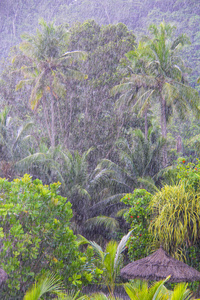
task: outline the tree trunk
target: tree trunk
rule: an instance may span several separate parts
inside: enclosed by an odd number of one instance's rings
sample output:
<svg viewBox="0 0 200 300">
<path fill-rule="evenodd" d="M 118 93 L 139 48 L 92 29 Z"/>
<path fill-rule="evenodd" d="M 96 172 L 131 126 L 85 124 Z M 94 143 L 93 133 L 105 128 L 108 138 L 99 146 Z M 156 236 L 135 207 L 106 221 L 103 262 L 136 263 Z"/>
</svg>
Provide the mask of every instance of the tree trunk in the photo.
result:
<svg viewBox="0 0 200 300">
<path fill-rule="evenodd" d="M 178 153 L 182 152 L 182 141 L 181 136 L 178 136 L 176 141 L 177 153 Z"/>
<path fill-rule="evenodd" d="M 147 113 L 147 107 L 145 110 L 145 139 L 147 142 L 148 132 L 148 126 Z"/>
<path fill-rule="evenodd" d="M 51 91 L 51 147 L 54 148 L 55 148 L 55 120 L 54 105 L 54 96 L 52 92 L 52 88 Z"/>
<path fill-rule="evenodd" d="M 57 100 L 56 103 L 57 110 L 58 114 L 59 124 L 60 138 L 60 140 L 61 138 L 63 142 L 64 138 L 64 124 L 62 127 L 62 121 L 60 108 L 58 99 L 55 100 Z"/>
<path fill-rule="evenodd" d="M 46 104 L 46 100 L 43 96 L 42 103 L 44 111 L 44 117 L 46 125 L 47 130 L 49 137 L 49 138 L 51 142 L 52 145 L 52 138 L 50 129 L 50 125 L 49 123 L 51 122 L 48 122 L 48 114 Z"/>
<path fill-rule="evenodd" d="M 167 137 L 167 129 L 166 112 L 166 101 L 162 96 L 161 94 L 161 128 L 162 136 L 165 140 Z M 167 164 L 167 149 L 166 145 L 164 145 L 163 152 L 163 166 L 164 168 Z"/>
</svg>

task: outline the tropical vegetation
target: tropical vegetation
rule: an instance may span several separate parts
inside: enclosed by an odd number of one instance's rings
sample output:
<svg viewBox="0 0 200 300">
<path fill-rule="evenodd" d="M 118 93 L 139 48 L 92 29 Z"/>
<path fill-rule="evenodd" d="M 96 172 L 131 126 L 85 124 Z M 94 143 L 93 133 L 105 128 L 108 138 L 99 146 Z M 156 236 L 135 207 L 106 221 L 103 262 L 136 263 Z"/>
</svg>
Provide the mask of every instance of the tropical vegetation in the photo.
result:
<svg viewBox="0 0 200 300">
<path fill-rule="evenodd" d="M 0 248 L 1 268 L 8 274 L 0 289 L 1 299 L 34 299 L 58 297 L 58 299 L 109 299 L 119 296 L 118 291 L 132 299 L 193 299 L 198 293 L 197 283 L 172 286 L 165 280 L 149 285 L 145 282 L 134 280 L 126 283 L 120 276 L 120 269 L 131 261 L 145 257 L 162 245 L 168 253 L 199 270 L 200 254 L 200 218 L 199 195 L 200 190 L 199 133 L 199 39 L 199 6 L 194 0 L 176 1 L 125 1 L 91 1 L 85 0 L 52 2 L 47 0 L 17 1 L 10 0 L 0 3 L 0 12 L 4 6 L 1 35 L 2 41 L 0 88 Z M 93 16 L 97 11 L 95 20 L 84 18 Z M 120 15 L 115 11 L 120 8 Z"/>
</svg>

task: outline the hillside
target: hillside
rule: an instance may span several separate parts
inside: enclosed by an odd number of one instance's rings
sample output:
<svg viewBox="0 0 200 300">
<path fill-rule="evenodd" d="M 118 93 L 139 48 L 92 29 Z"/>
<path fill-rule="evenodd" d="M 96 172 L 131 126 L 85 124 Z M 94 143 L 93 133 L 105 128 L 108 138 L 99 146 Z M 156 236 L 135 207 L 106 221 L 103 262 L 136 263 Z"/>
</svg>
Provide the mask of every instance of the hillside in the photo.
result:
<svg viewBox="0 0 200 300">
<path fill-rule="evenodd" d="M 24 32 L 34 33 L 35 29 L 38 25 L 38 19 L 43 18 L 47 22 L 55 20 L 56 24 L 66 23 L 71 25 L 76 22 L 82 22 L 88 19 L 94 19 L 99 25 L 123 23 L 127 26 L 129 30 L 133 30 L 137 37 L 147 31 L 148 25 L 154 22 L 158 25 L 164 18 L 166 22 L 172 22 L 177 28 L 177 34 L 182 33 L 186 33 L 191 39 L 192 46 L 189 51 L 185 51 L 184 58 L 188 59 L 188 64 L 193 70 L 190 80 L 194 86 L 199 73 L 199 69 L 200 33 L 200 2 L 193 0 L 146 0 L 142 1 L 134 0 L 64 0 L 58 1 L 42 0 L 3 0 L 0 4 L 0 13 L 1 17 L 0 30 L 0 36 L 1 40 L 0 53 L 0 57 L 7 57 L 10 47 L 20 42 L 20 35 Z"/>
</svg>

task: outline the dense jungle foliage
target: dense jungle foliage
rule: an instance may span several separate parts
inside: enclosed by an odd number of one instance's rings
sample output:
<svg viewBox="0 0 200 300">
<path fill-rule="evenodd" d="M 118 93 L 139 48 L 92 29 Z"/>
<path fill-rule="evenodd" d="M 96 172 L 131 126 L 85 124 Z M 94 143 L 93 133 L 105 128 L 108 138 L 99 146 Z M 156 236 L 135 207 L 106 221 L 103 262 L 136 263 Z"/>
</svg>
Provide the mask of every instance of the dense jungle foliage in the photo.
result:
<svg viewBox="0 0 200 300">
<path fill-rule="evenodd" d="M 123 282 L 119 272 L 122 266 L 130 261 L 144 257 L 162 245 L 169 254 L 184 261 L 199 270 L 200 254 L 199 250 L 200 204 L 199 198 L 200 184 L 200 146 L 199 45 L 199 15 L 200 5 L 193 0 L 177 1 L 147 0 L 143 1 L 97 0 L 42 1 L 36 0 L 15 2 L 10 0 L 0 2 L 1 25 L 0 126 L 0 247 L 1 267 L 7 272 L 8 278 L 1 288 L 1 299 L 23 299 L 38 299 L 46 290 L 58 295 L 59 299 L 69 299 L 70 295 L 62 295 L 61 281 L 65 290 L 83 291 L 89 285 L 107 286 L 110 295 L 114 296 L 115 287 Z M 132 293 L 137 290 L 139 299 L 143 299 L 143 293 L 155 296 L 154 292 L 164 299 L 185 299 L 190 296 L 186 285 L 178 286 L 182 298 L 164 288 L 165 280 L 150 288 L 137 282 L 132 286 L 126 283 L 125 290 L 131 299 L 135 299 Z M 194 283 L 189 286 L 196 292 L 198 284 Z M 35 279 L 37 283 L 29 290 Z"/>
</svg>

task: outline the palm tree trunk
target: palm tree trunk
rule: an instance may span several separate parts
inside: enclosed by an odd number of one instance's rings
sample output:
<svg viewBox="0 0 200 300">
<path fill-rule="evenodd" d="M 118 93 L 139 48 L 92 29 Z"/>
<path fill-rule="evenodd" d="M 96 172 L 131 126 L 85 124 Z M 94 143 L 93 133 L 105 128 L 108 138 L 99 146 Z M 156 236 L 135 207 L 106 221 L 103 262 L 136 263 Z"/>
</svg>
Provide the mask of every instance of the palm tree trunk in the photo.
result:
<svg viewBox="0 0 200 300">
<path fill-rule="evenodd" d="M 46 104 L 46 100 L 43 96 L 42 103 L 42 104 L 44 111 L 44 117 L 46 125 L 47 130 L 49 137 L 49 138 L 51 142 L 52 145 L 52 138 L 50 129 L 50 125 L 49 123 L 51 122 L 48 122 L 48 114 Z"/>
<path fill-rule="evenodd" d="M 59 124 L 59 129 L 62 141 L 63 139 L 64 141 L 64 126 L 62 126 L 62 121 L 60 108 L 58 99 L 57 98 L 56 105 L 58 114 Z"/>
<path fill-rule="evenodd" d="M 145 114 L 145 139 L 147 142 L 148 132 L 148 126 L 147 113 L 147 109 L 146 107 Z"/>
<path fill-rule="evenodd" d="M 51 90 L 51 136 L 52 136 L 51 140 L 51 144 L 52 148 L 55 148 L 55 120 L 54 105 L 54 96 L 52 92 L 52 88 Z"/>
<path fill-rule="evenodd" d="M 162 136 L 165 140 L 167 137 L 167 129 L 166 112 L 166 100 L 161 95 L 161 128 Z M 165 167 L 167 164 L 167 150 L 166 145 L 164 145 L 163 152 L 163 166 Z"/>
</svg>

